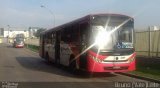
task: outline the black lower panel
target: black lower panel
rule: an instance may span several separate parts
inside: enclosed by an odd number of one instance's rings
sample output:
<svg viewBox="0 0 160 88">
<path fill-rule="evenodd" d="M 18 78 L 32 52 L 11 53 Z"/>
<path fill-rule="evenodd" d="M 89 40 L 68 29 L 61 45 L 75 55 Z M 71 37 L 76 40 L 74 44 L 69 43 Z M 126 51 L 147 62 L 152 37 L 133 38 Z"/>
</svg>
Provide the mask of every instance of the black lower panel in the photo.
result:
<svg viewBox="0 0 160 88">
<path fill-rule="evenodd" d="M 80 68 L 81 68 L 85 69 L 87 66 L 87 60 L 86 55 L 81 55 L 80 58 Z"/>
</svg>

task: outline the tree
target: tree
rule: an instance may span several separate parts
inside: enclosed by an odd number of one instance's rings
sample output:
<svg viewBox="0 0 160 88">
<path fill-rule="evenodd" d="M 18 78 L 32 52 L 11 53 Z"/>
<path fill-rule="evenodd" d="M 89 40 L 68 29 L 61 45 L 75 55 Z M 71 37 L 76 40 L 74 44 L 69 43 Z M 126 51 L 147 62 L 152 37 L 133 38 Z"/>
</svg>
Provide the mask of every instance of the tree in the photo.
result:
<svg viewBox="0 0 160 88">
<path fill-rule="evenodd" d="M 39 28 L 35 34 L 34 33 L 35 37 L 39 37 L 41 32 L 42 32 L 46 30 L 45 28 L 40 28 L 40 30 Z"/>
</svg>

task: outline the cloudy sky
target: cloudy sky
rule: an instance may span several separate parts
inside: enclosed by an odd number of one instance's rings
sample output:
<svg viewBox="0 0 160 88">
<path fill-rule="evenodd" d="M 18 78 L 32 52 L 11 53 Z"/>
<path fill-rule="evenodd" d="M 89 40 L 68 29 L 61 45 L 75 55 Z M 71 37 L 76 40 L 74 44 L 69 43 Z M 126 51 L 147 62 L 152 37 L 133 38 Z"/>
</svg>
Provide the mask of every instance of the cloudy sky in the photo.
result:
<svg viewBox="0 0 160 88">
<path fill-rule="evenodd" d="M 127 15 L 132 16 L 135 18 L 135 28 L 146 28 L 149 26 L 155 25 L 160 26 L 160 0 L 0 0 L 0 27 L 7 27 L 5 26 L 9 25 L 12 27 L 27 27 L 31 26 L 38 27 L 50 28 L 54 26 L 54 20 L 56 26 L 74 20 L 74 19 L 82 17 L 89 14 L 100 13 L 114 13 L 123 14 Z M 43 5 L 47 8 L 41 8 L 41 5 Z"/>
</svg>

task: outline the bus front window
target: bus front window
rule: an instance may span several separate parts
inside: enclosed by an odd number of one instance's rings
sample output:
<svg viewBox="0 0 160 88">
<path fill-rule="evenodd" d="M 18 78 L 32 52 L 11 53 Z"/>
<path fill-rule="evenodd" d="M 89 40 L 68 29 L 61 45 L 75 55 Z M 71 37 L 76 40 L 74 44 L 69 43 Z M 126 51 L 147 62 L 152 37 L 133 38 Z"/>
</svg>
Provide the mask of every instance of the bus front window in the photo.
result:
<svg viewBox="0 0 160 88">
<path fill-rule="evenodd" d="M 119 30 L 118 32 L 119 36 L 119 40 L 122 42 L 132 42 L 132 29 L 131 29 L 128 27 L 124 27 L 123 30 Z"/>
<path fill-rule="evenodd" d="M 94 45 L 95 43 L 95 47 L 94 48 L 101 50 L 112 51 L 118 49 L 126 49 L 133 48 L 133 20 L 131 20 L 128 18 L 117 17 L 113 17 L 109 16 L 111 17 L 94 17 L 94 19 L 93 19 L 91 28 L 92 30 L 92 36 L 91 40 Z M 126 21 L 127 20 L 129 21 Z M 122 24 L 124 25 L 121 25 Z"/>
<path fill-rule="evenodd" d="M 107 30 L 102 26 L 92 26 L 92 31 L 94 39 L 93 40 L 95 41 L 93 41 L 97 48 L 102 49 L 107 48 L 104 46 L 111 46 L 112 40 L 111 33 L 111 29 L 112 31 L 111 27 L 108 27 Z M 109 47 L 108 48 L 109 50 Z"/>
<path fill-rule="evenodd" d="M 122 27 L 121 29 L 117 31 L 118 33 L 118 40 L 116 46 L 117 44 L 117 48 L 121 49 L 128 48 L 133 48 L 133 31 L 132 27 Z"/>
</svg>

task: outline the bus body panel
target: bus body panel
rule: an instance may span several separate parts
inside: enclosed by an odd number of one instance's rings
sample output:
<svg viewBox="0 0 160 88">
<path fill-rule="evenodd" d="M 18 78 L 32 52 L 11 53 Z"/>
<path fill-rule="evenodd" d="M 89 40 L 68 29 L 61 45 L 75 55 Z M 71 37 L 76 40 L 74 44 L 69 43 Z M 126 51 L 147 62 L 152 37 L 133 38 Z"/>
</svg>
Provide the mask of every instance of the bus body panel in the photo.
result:
<svg viewBox="0 0 160 88">
<path fill-rule="evenodd" d="M 98 14 L 94 15 L 89 15 L 74 21 L 57 27 L 46 31 L 41 34 L 43 37 L 40 41 L 40 55 L 42 58 L 46 58 L 48 56 L 50 60 L 56 63 L 58 63 L 65 66 L 70 66 L 71 61 L 74 60 L 76 63 L 76 68 L 79 69 L 85 69 L 86 71 L 93 72 L 123 72 L 132 71 L 136 69 L 135 64 L 136 64 L 135 59 L 136 53 L 135 55 L 134 48 L 130 48 L 131 52 L 133 49 L 133 52 L 129 54 L 123 55 L 109 55 L 107 51 L 105 55 L 104 55 L 91 49 L 89 45 L 91 45 L 88 43 L 94 39 L 91 38 L 93 30 L 91 32 L 91 23 L 92 23 L 91 19 L 93 20 L 97 17 L 106 16 L 104 15 L 111 16 L 119 17 L 121 18 L 120 21 L 124 17 L 131 19 L 129 16 L 113 14 Z M 124 34 L 129 32 L 131 31 L 120 31 L 117 33 L 124 33 Z M 131 35 L 125 35 L 125 36 L 132 37 L 133 37 L 133 30 Z M 119 44 L 123 43 L 130 47 L 129 43 L 127 44 L 123 42 L 119 43 L 117 44 Z M 56 34 L 55 37 L 53 36 L 54 32 Z M 117 21 L 113 21 L 114 23 L 119 22 Z M 119 36 L 123 39 L 124 36 L 123 36 Z M 130 41 L 129 37 L 128 40 L 126 41 Z M 98 22 L 101 22 L 97 20 L 95 20 Z M 125 51 L 123 51 L 127 53 L 129 52 Z M 119 47 L 121 48 L 125 47 L 123 46 L 124 47 Z M 133 24 L 132 21 L 131 24 Z M 111 46 L 106 46 L 109 47 Z"/>
<path fill-rule="evenodd" d="M 24 46 L 24 44 L 17 44 L 13 47 L 18 48 L 23 48 Z"/>
<path fill-rule="evenodd" d="M 55 62 L 55 45 L 51 44 L 49 47 L 49 53 L 48 51 L 49 54 L 50 59 L 51 57 L 51 61 Z"/>
<path fill-rule="evenodd" d="M 87 71 L 92 72 L 123 72 L 134 71 L 135 69 L 135 59 L 133 62 L 129 63 L 124 63 L 126 64 L 122 63 L 118 64 L 118 63 L 114 65 L 111 63 L 106 64 L 102 63 L 96 63 L 91 59 L 89 57 L 88 63 L 88 67 Z"/>
<path fill-rule="evenodd" d="M 39 45 L 40 43 L 39 50 L 39 54 L 43 59 L 44 57 L 44 38 L 42 34 L 40 36 Z"/>
<path fill-rule="evenodd" d="M 125 61 L 121 62 L 121 60 L 115 60 L 111 62 L 112 61 L 105 63 L 104 64 L 104 60 L 109 58 L 107 57 L 109 56 L 105 56 L 99 55 L 91 51 L 89 51 L 88 54 L 87 58 L 88 62 L 87 64 L 88 66 L 87 71 L 92 72 L 121 72 L 134 71 L 135 69 L 135 58 L 136 54 L 134 53 L 125 57 L 127 57 L 126 59 L 128 59 L 124 62 Z M 97 59 L 101 59 L 101 61 L 96 60 L 93 58 L 97 57 Z M 129 60 L 131 59 L 133 59 L 130 63 Z M 113 57 L 115 57 L 114 55 Z M 126 56 L 122 56 L 124 57 Z"/>
<path fill-rule="evenodd" d="M 47 52 L 45 53 L 47 53 L 50 60 L 50 61 L 54 62 L 55 60 L 55 46 L 52 44 L 48 44 L 47 48 L 49 49 L 45 51 Z"/>
<path fill-rule="evenodd" d="M 70 49 L 69 44 L 61 43 L 60 46 L 60 64 L 67 66 L 69 66 L 69 61 L 71 53 L 72 55 L 71 47 Z"/>
</svg>

